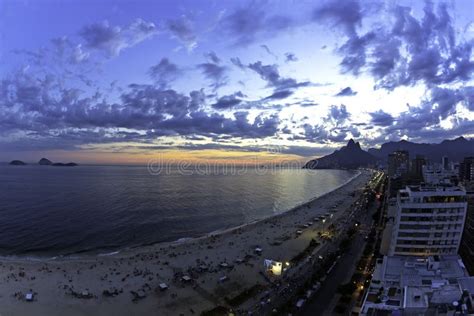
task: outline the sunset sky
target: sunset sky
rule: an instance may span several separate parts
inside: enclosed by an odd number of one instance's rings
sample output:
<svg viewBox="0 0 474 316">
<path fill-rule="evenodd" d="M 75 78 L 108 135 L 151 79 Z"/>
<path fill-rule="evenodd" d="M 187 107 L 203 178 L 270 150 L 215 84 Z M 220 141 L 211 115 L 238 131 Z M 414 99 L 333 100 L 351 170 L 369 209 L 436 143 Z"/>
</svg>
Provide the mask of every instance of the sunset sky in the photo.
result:
<svg viewBox="0 0 474 316">
<path fill-rule="evenodd" d="M 0 162 L 15 159 L 35 161 L 42 157 L 86 163 L 146 163 L 150 158 L 236 161 L 254 159 L 300 159 L 327 154 L 353 138 L 366 148 L 377 146 L 387 141 L 405 139 L 420 142 L 434 142 L 459 136 L 474 137 L 474 1 L 307 1 L 303 0 L 247 1 L 103 1 L 1 0 L 0 6 Z"/>
</svg>

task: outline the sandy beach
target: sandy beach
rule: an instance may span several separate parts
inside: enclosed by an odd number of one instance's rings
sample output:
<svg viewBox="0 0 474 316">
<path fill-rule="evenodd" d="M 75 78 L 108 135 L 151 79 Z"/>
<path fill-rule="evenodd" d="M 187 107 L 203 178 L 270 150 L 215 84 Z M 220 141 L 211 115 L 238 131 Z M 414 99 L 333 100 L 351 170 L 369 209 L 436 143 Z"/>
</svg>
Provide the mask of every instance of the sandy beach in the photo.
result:
<svg viewBox="0 0 474 316">
<path fill-rule="evenodd" d="M 106 256 L 95 256 L 87 255 L 77 258 L 64 258 L 52 260 L 41 260 L 4 258 L 0 260 L 0 316 L 21 315 L 198 315 L 217 306 L 232 307 L 239 312 L 257 302 L 248 299 L 234 307 L 228 304 L 240 294 L 258 284 L 264 288 L 273 282 L 264 276 L 263 260 L 267 258 L 284 262 L 290 261 L 307 247 L 313 238 L 324 245 L 318 234 L 333 223 L 336 227 L 343 221 L 345 214 L 371 177 L 371 171 L 362 171 L 358 176 L 343 186 L 329 193 L 282 214 L 247 225 L 199 238 L 170 243 L 163 243 L 129 250 Z M 329 212 L 333 217 L 325 223 L 313 219 Z M 32 302 L 25 301 L 25 293 L 34 293 Z M 166 284 L 167 289 L 160 289 L 160 285 Z M 296 268 L 290 265 L 290 270 Z M 255 251 L 259 247 L 261 252 Z"/>
</svg>

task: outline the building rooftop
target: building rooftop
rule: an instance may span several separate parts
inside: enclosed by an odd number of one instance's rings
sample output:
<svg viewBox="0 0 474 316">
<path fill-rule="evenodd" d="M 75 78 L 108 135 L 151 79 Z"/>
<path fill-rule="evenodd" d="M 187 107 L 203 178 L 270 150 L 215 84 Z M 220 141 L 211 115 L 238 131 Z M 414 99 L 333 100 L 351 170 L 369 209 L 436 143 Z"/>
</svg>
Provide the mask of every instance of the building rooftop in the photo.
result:
<svg viewBox="0 0 474 316">
<path fill-rule="evenodd" d="M 449 256 L 418 257 L 402 256 L 385 256 L 383 260 L 379 259 L 362 308 L 362 315 L 379 315 L 388 311 L 393 315 L 401 311 L 412 312 L 426 311 L 424 312 L 456 310 L 464 306 L 473 307 L 463 301 L 467 299 L 472 303 L 472 293 L 474 293 L 474 277 L 469 277 L 462 261 L 456 254 Z M 453 301 L 460 303 L 453 305 Z"/>
<path fill-rule="evenodd" d="M 393 280 L 401 283 L 401 286 L 426 286 L 427 284 L 425 280 L 431 280 L 457 278 L 466 276 L 467 274 L 465 267 L 460 258 L 456 255 L 452 255 L 450 256 L 435 256 L 427 258 L 422 258 L 414 256 L 396 256 L 384 257 L 381 278 L 388 280 Z"/>
<path fill-rule="evenodd" d="M 438 193 L 449 192 L 449 193 L 454 192 L 465 192 L 464 188 L 460 187 L 461 186 L 456 186 L 449 184 L 444 184 L 432 185 L 424 184 L 426 185 L 408 186 L 406 187 L 405 191 L 410 192 L 434 192 Z"/>
</svg>

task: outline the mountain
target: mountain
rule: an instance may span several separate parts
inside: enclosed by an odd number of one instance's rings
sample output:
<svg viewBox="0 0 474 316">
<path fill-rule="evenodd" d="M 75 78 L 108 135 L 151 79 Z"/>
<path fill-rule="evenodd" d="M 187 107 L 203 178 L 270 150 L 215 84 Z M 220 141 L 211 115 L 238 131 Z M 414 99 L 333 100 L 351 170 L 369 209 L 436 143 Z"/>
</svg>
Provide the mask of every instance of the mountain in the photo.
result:
<svg viewBox="0 0 474 316">
<path fill-rule="evenodd" d="M 43 158 L 41 158 L 38 163 L 40 165 L 51 165 L 52 163 L 49 159 Z"/>
<path fill-rule="evenodd" d="M 359 167 L 365 167 L 376 162 L 377 158 L 365 151 L 361 149 L 360 144 L 352 139 L 350 139 L 347 145 L 338 150 L 334 151 L 333 153 L 323 157 L 311 160 L 306 163 L 303 168 L 312 169 L 355 169 Z"/>
<path fill-rule="evenodd" d="M 14 160 L 10 162 L 9 165 L 22 166 L 26 165 L 26 163 L 22 161 L 18 160 Z"/>
<path fill-rule="evenodd" d="M 463 160 L 464 157 L 470 156 L 474 156 L 474 139 L 469 140 L 461 136 L 452 140 L 445 140 L 438 144 L 426 143 L 415 143 L 404 140 L 393 142 L 384 143 L 380 148 L 376 149 L 372 148 L 368 150 L 369 153 L 378 158 L 385 161 L 390 153 L 397 150 L 405 150 L 409 152 L 410 159 L 415 158 L 416 155 L 422 155 L 426 158 L 432 161 L 441 161 L 442 156 L 447 156 L 449 160 L 458 162 Z"/>
</svg>

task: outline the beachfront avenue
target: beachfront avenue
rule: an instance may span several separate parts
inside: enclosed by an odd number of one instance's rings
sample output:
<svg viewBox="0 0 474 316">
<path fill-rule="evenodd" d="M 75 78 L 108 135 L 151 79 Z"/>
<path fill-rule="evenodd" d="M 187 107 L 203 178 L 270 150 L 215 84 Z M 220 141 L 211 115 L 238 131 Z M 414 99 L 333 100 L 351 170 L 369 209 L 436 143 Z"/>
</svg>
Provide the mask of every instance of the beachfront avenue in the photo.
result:
<svg viewBox="0 0 474 316">
<path fill-rule="evenodd" d="M 343 312 L 350 310 L 350 306 L 356 303 L 355 300 L 363 296 L 363 287 L 368 281 L 375 257 L 372 252 L 376 250 L 371 246 L 370 260 L 364 266 L 364 279 L 355 280 L 349 280 L 349 284 L 354 283 L 354 289 L 348 290 L 355 295 L 352 300 L 341 305 L 338 301 L 338 288 L 356 269 L 359 256 L 355 255 L 347 256 L 358 248 L 358 253 L 365 247 L 370 235 L 373 242 L 375 239 L 375 226 L 372 224 L 383 207 L 381 201 L 375 201 L 376 190 L 383 190 L 383 183 L 387 180 L 382 172 L 375 172 L 364 188 L 349 195 L 356 198 L 347 209 L 340 209 L 338 214 L 327 225 L 333 226 L 331 237 L 322 239 L 322 244 L 310 252 L 305 251 L 305 257 L 276 287 L 272 292 L 264 294 L 258 306 L 252 311 L 258 314 L 269 315 L 276 312 L 283 313 L 290 313 L 298 315 L 319 315 L 325 312 L 330 314 L 336 312 L 335 308 L 345 307 Z M 334 271 L 340 261 L 343 261 L 340 271 Z"/>
</svg>

